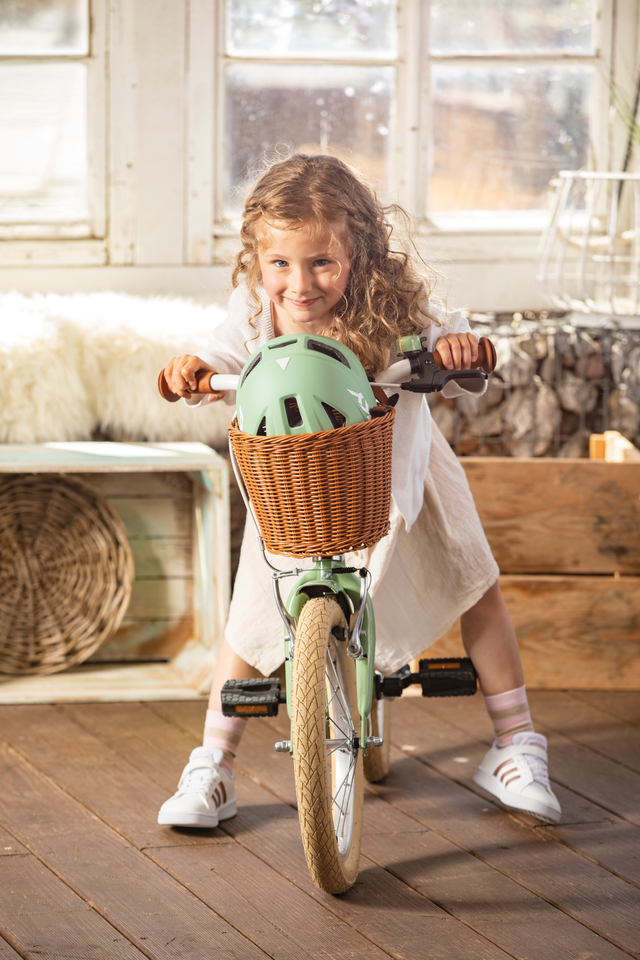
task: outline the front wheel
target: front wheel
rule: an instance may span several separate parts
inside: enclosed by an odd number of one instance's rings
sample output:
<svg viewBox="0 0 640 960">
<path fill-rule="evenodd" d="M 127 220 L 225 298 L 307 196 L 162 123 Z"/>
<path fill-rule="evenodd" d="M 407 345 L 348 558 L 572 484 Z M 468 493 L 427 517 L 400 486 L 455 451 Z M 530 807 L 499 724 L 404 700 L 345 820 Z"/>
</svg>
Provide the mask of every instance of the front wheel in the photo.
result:
<svg viewBox="0 0 640 960">
<path fill-rule="evenodd" d="M 346 653 L 346 641 L 338 639 L 332 632 L 334 628 L 345 627 L 344 614 L 335 599 L 326 596 L 310 599 L 302 609 L 296 633 L 292 677 L 292 706 L 291 729 L 296 791 L 302 839 L 308 867 L 314 883 L 326 893 L 337 894 L 347 891 L 356 880 L 360 857 L 363 809 L 363 777 L 362 754 L 359 748 L 360 720 L 357 704 L 355 663 Z"/>
</svg>

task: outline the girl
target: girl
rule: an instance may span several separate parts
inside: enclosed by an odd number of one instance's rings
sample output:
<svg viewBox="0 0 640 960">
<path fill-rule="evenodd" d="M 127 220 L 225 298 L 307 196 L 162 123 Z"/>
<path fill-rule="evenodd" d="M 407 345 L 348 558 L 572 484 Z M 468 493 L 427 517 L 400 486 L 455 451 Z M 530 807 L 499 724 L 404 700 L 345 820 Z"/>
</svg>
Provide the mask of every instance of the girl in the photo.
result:
<svg viewBox="0 0 640 960">
<path fill-rule="evenodd" d="M 477 339 L 460 313 L 447 313 L 429 297 L 429 290 L 406 253 L 390 248 L 391 227 L 384 209 L 356 172 L 334 157 L 296 155 L 271 167 L 257 182 L 245 206 L 241 231 L 242 249 L 236 258 L 228 316 L 202 357 L 184 356 L 169 361 L 164 373 L 172 390 L 197 406 L 189 391 L 199 370 L 238 374 L 253 351 L 275 336 L 303 333 L 322 334 L 341 341 L 358 355 L 368 374 L 387 368 L 396 337 L 416 333 L 426 337 L 429 350 L 437 348 L 448 369 L 467 369 L 477 357 Z M 491 554 L 461 466 L 431 418 L 425 397 L 401 390 L 396 409 L 393 450 L 391 531 L 377 546 L 348 558 L 348 565 L 367 566 L 372 572 L 377 624 L 376 668 L 389 674 L 422 652 L 461 618 L 464 647 L 475 665 L 496 738 L 473 779 L 507 807 L 522 809 L 545 821 L 559 822 L 560 806 L 548 783 L 546 738 L 532 730 L 516 636 L 498 586 L 498 568 Z M 202 746 L 193 751 L 174 796 L 163 804 L 158 817 L 161 824 L 213 827 L 237 812 L 232 764 L 246 721 L 221 715 L 220 692 L 225 680 L 272 674 L 283 661 L 282 623 L 273 601 L 270 574 L 260 554 L 252 521 L 248 519 L 224 640 L 215 669 Z M 454 382 L 442 391 L 446 397 L 466 392 Z M 483 381 L 467 381 L 466 391 L 485 390 Z M 269 557 L 273 565 L 287 570 L 288 558 Z"/>
</svg>

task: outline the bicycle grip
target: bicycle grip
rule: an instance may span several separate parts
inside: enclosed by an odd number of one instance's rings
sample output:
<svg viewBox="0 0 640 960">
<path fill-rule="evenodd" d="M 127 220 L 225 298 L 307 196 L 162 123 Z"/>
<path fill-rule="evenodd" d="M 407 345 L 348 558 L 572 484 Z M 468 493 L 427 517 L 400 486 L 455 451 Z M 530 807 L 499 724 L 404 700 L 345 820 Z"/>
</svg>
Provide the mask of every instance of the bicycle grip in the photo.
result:
<svg viewBox="0 0 640 960">
<path fill-rule="evenodd" d="M 478 344 L 478 357 L 477 361 L 473 362 L 470 369 L 474 370 L 479 369 L 490 375 L 495 368 L 497 359 L 496 349 L 491 340 L 486 337 L 481 337 Z M 434 350 L 432 353 L 434 360 L 441 369 L 446 369 L 438 351 Z"/>
<path fill-rule="evenodd" d="M 198 394 L 210 394 L 220 392 L 212 388 L 211 381 L 212 378 L 222 376 L 208 371 L 200 371 L 195 374 L 197 386 L 195 390 L 191 391 L 191 395 Z M 168 384 L 164 374 L 164 370 L 161 370 L 158 377 L 158 389 L 161 396 L 169 402 L 175 402 L 179 400 L 180 396 L 172 392 Z M 221 387 L 220 390 L 225 389 Z"/>
</svg>

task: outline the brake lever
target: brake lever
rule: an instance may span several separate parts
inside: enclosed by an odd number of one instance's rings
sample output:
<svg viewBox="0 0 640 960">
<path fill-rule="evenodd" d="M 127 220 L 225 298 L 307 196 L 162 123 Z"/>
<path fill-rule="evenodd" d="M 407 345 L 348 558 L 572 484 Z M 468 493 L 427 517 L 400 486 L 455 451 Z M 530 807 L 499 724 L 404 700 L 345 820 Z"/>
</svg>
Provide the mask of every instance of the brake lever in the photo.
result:
<svg viewBox="0 0 640 960">
<path fill-rule="evenodd" d="M 425 351 L 407 356 L 410 362 L 412 375 L 418 374 L 417 378 L 398 385 L 403 390 L 419 393 L 431 393 L 441 391 L 446 384 L 453 380 L 457 381 L 471 379 L 488 381 L 489 377 L 488 373 L 481 369 L 465 370 L 442 370 L 435 360 L 433 353 Z"/>
</svg>

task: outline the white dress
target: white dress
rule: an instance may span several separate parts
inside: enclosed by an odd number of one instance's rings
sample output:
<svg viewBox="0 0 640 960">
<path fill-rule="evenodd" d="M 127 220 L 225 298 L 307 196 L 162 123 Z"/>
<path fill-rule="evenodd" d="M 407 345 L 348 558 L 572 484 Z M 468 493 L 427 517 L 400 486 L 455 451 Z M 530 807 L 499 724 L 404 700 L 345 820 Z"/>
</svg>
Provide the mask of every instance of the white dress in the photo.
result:
<svg viewBox="0 0 640 960">
<path fill-rule="evenodd" d="M 396 409 L 393 443 L 391 528 L 386 537 L 373 547 L 347 557 L 348 565 L 367 566 L 371 572 L 376 621 L 376 667 L 386 675 L 415 657 L 442 636 L 467 609 L 474 605 L 497 579 L 500 572 L 488 546 L 462 467 L 432 420 L 425 397 L 401 390 Z M 283 625 L 274 603 L 270 570 L 263 561 L 253 520 L 247 521 L 225 636 L 236 654 L 268 676 L 284 661 Z M 274 337 L 269 300 L 264 290 L 259 289 L 262 311 L 252 320 L 259 336 L 248 320 L 255 311 L 249 304 L 247 290 L 243 283 L 231 294 L 228 317 L 201 356 L 221 373 L 239 373 L 253 351 Z M 442 334 L 469 331 L 466 319 L 458 312 L 448 313 L 437 309 L 443 325 L 431 324 L 424 332 L 430 350 Z M 269 555 L 270 560 L 278 569 L 291 569 L 300 561 Z M 454 382 L 442 391 L 446 397 L 466 392 Z"/>
</svg>

